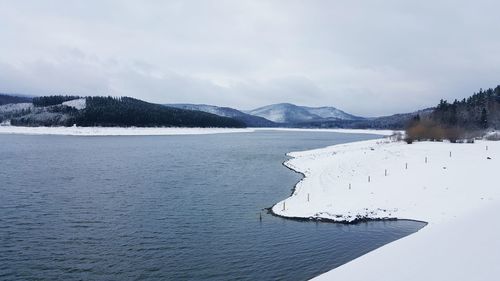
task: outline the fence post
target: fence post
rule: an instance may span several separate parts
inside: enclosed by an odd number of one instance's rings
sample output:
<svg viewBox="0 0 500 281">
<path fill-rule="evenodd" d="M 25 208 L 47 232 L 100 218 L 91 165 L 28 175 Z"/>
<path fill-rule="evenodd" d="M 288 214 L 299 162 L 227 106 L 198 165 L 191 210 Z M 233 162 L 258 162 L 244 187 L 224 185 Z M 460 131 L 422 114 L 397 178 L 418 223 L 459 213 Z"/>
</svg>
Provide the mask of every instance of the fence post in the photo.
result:
<svg viewBox="0 0 500 281">
<path fill-rule="evenodd" d="M 368 177 L 368 182 L 372 181 L 371 180 L 371 177 L 369 175 Z"/>
<path fill-rule="evenodd" d="M 428 161 L 427 155 L 425 158 L 425 163 L 429 162 Z"/>
<path fill-rule="evenodd" d="M 385 169 L 385 176 L 387 176 L 387 169 Z"/>
<path fill-rule="evenodd" d="M 406 163 L 405 168 L 406 169 L 408 169 L 408 163 Z"/>
</svg>

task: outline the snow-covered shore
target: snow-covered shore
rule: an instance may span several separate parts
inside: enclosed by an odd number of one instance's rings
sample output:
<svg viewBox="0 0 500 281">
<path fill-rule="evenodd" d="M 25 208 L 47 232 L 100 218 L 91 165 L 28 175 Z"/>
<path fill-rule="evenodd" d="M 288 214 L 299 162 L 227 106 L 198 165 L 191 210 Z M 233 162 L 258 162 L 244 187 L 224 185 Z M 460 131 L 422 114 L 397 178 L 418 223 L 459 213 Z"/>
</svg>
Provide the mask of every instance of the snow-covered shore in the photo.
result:
<svg viewBox="0 0 500 281">
<path fill-rule="evenodd" d="M 352 129 L 318 128 L 279 128 L 273 127 L 275 128 L 255 128 L 256 131 L 262 131 L 269 130 L 280 131 L 303 132 L 326 132 L 341 133 L 364 134 L 371 134 L 385 136 L 391 136 L 394 132 L 393 130 L 389 130 L 367 129 Z"/>
<path fill-rule="evenodd" d="M 500 260 L 500 225 L 495 215 L 500 211 L 500 190 L 496 173 L 499 169 L 500 142 L 478 141 L 472 144 L 456 144 L 436 142 L 419 142 L 409 145 L 403 142 L 391 142 L 385 139 L 380 139 L 333 146 L 321 149 L 290 153 L 291 159 L 284 164 L 288 167 L 304 174 L 305 178 L 297 184 L 292 196 L 276 204 L 272 209 L 275 214 L 286 217 L 321 218 L 336 221 L 353 221 L 359 219 L 378 219 L 393 218 L 426 221 L 428 225 L 416 233 L 385 246 L 318 277 L 318 280 L 491 280 L 498 276 L 500 269 L 496 265 Z"/>
<path fill-rule="evenodd" d="M 163 127 L 155 128 L 149 127 L 145 128 L 141 127 L 72 127 L 34 127 L 0 126 L 0 134 L 16 134 L 39 135 L 60 135 L 83 136 L 150 136 L 173 135 L 195 135 L 208 134 L 231 133 L 240 133 L 253 132 L 253 129 L 214 128 L 187 128 Z"/>
<path fill-rule="evenodd" d="M 41 135 L 62 135 L 85 136 L 114 136 L 145 135 L 192 135 L 207 134 L 230 133 L 238 133 L 260 131 L 284 131 L 307 132 L 325 132 L 346 133 L 369 134 L 381 135 L 386 136 L 391 135 L 394 131 L 386 130 L 360 129 L 312 129 L 290 128 L 247 128 L 243 129 L 223 128 L 203 128 L 149 127 L 60 127 L 33 127 L 13 126 L 7 125 L 5 126 L 0 126 L 0 134 L 18 134 Z"/>
</svg>

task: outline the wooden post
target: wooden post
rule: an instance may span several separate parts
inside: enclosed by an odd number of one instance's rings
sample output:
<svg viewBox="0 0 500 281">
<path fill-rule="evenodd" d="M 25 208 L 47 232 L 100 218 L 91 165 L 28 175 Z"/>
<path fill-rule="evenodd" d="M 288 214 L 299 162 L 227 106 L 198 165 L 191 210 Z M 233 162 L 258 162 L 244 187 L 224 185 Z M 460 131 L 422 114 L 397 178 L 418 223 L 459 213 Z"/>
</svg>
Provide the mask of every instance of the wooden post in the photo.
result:
<svg viewBox="0 0 500 281">
<path fill-rule="evenodd" d="M 488 146 L 486 144 L 486 150 L 488 150 Z"/>
<path fill-rule="evenodd" d="M 259 213 L 259 220 L 262 221 L 262 213 Z"/>
<path fill-rule="evenodd" d="M 307 200 L 309 203 L 310 199 L 310 194 L 308 192 L 307 196 Z"/>
<path fill-rule="evenodd" d="M 349 183 L 349 189 L 351 189 L 351 183 Z"/>
<path fill-rule="evenodd" d="M 408 169 L 408 163 L 406 163 L 405 168 L 406 169 Z"/>
<path fill-rule="evenodd" d="M 385 169 L 385 176 L 387 176 L 387 169 Z"/>
<path fill-rule="evenodd" d="M 429 162 L 428 161 L 428 158 L 426 156 L 425 158 L 425 163 Z"/>
<path fill-rule="evenodd" d="M 283 202 L 283 211 L 285 211 L 285 202 Z"/>
<path fill-rule="evenodd" d="M 369 175 L 368 177 L 368 182 L 372 181 L 371 180 L 371 177 Z"/>
<path fill-rule="evenodd" d="M 452 152 L 450 150 L 449 155 L 450 159 L 452 156 Z"/>
</svg>

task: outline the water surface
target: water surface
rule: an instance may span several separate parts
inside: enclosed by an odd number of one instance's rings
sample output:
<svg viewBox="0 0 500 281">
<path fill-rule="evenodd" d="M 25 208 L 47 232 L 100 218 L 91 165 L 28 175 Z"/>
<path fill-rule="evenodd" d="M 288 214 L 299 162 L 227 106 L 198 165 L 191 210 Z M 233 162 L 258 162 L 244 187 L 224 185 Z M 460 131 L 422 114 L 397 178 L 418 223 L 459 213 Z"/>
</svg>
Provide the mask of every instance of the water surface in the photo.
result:
<svg viewBox="0 0 500 281">
<path fill-rule="evenodd" d="M 352 225 L 293 221 L 275 217 L 262 212 L 262 222 L 258 219 L 261 210 L 288 196 L 300 176 L 282 166 L 286 152 L 322 147 L 333 144 L 368 139 L 374 136 L 317 132 L 290 132 L 261 131 L 252 133 L 187 136 L 89 137 L 0 135 L 0 280 L 306 280 L 340 265 L 384 244 L 409 234 L 422 227 L 421 223 L 406 221 L 371 222 Z"/>
</svg>

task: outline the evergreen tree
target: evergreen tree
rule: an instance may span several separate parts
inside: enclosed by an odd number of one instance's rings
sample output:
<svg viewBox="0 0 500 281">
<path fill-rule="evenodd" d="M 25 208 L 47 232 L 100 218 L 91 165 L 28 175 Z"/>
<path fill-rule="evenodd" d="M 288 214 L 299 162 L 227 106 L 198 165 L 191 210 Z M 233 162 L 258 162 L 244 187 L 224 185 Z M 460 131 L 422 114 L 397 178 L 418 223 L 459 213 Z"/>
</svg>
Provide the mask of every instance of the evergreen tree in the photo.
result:
<svg viewBox="0 0 500 281">
<path fill-rule="evenodd" d="M 483 108 L 481 114 L 480 120 L 479 123 L 482 129 L 483 128 L 488 128 L 488 121 L 487 112 L 485 108 Z"/>
</svg>

